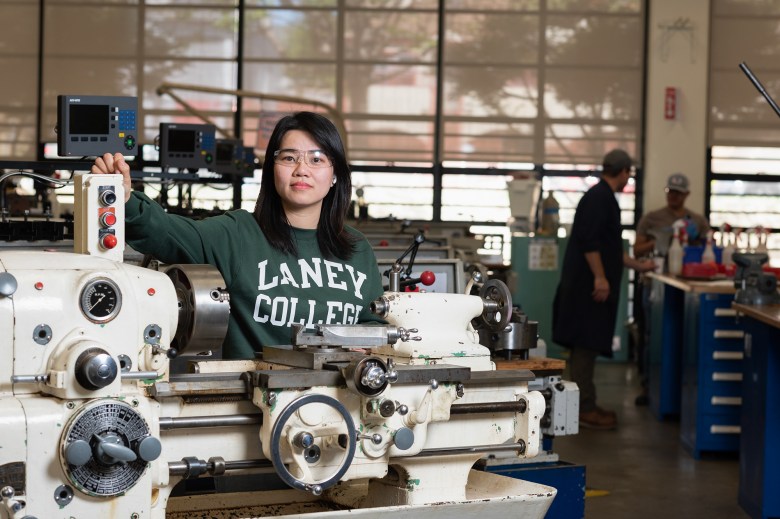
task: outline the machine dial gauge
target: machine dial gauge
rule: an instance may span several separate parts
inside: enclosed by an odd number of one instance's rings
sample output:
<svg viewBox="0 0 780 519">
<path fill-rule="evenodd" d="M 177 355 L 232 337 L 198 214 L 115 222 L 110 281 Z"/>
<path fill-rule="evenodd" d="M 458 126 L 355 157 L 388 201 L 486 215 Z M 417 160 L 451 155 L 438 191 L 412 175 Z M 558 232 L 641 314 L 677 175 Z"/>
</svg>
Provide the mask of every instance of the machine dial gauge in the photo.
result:
<svg viewBox="0 0 780 519">
<path fill-rule="evenodd" d="M 86 318 L 95 323 L 104 323 L 113 319 L 118 313 L 120 309 L 122 300 L 120 291 L 115 282 L 105 278 L 99 278 L 89 281 L 81 292 L 80 301 L 81 309 Z"/>
</svg>

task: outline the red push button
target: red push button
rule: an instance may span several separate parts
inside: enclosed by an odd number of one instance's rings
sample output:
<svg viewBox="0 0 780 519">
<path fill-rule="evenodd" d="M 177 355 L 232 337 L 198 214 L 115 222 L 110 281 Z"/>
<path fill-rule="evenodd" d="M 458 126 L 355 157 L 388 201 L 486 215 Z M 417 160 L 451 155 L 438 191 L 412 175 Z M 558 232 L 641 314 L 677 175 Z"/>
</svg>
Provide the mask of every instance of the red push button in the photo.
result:
<svg viewBox="0 0 780 519">
<path fill-rule="evenodd" d="M 102 227 L 109 227 L 115 225 L 117 221 L 117 218 L 115 214 L 111 212 L 105 212 L 100 216 Z"/>
<path fill-rule="evenodd" d="M 112 249 L 117 246 L 118 241 L 115 235 L 111 234 L 105 234 L 101 239 L 101 244 L 103 248 L 108 249 Z"/>
</svg>

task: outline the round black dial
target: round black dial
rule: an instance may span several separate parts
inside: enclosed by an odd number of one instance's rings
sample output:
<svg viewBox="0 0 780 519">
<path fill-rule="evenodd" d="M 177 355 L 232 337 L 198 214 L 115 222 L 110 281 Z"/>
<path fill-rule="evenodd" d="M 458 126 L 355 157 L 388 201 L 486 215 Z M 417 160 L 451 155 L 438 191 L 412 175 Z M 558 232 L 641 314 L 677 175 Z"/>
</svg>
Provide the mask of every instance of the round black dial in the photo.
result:
<svg viewBox="0 0 780 519">
<path fill-rule="evenodd" d="M 121 306 L 121 293 L 118 287 L 113 281 L 104 278 L 100 278 L 91 281 L 85 286 L 81 293 L 80 301 L 81 309 L 85 316 L 91 321 L 99 323 L 107 322 L 114 318 L 118 313 Z"/>
</svg>

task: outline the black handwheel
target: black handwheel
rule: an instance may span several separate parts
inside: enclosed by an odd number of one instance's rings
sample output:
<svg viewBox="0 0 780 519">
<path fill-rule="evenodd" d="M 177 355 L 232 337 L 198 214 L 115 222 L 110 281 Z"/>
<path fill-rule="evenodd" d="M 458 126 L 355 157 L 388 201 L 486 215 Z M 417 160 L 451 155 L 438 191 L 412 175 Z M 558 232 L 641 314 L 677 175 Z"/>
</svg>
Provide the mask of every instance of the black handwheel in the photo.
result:
<svg viewBox="0 0 780 519">
<path fill-rule="evenodd" d="M 484 308 L 482 315 L 483 321 L 491 331 L 498 332 L 503 331 L 508 325 L 511 319 L 512 313 L 512 301 L 510 292 L 506 284 L 498 280 L 492 279 L 484 283 L 480 291 L 480 296 L 483 300 Z"/>
<path fill-rule="evenodd" d="M 337 399 L 321 394 L 308 394 L 300 397 L 289 404 L 279 416 L 272 428 L 270 440 L 271 461 L 279 477 L 292 488 L 307 491 L 317 495 L 321 494 L 323 490 L 337 484 L 350 466 L 355 454 L 357 442 L 357 436 L 354 423 L 347 409 Z M 286 431 L 288 421 L 303 406 L 315 403 L 325 404 L 338 412 L 343 420 L 343 425 L 336 430 L 332 427 L 319 431 L 315 430 L 316 434 L 301 431 L 297 435 Z M 319 460 L 321 447 L 315 443 L 316 438 L 338 435 L 339 441 L 335 442 L 334 448 L 343 448 L 345 452 L 342 460 L 334 473 L 317 481 L 309 468 L 310 460 Z M 283 437 L 290 449 L 295 464 L 304 475 L 300 478 L 295 478 L 284 462 L 281 449 Z M 342 438 L 346 438 L 346 445 L 342 445 Z M 307 435 L 301 439 L 299 435 Z"/>
</svg>

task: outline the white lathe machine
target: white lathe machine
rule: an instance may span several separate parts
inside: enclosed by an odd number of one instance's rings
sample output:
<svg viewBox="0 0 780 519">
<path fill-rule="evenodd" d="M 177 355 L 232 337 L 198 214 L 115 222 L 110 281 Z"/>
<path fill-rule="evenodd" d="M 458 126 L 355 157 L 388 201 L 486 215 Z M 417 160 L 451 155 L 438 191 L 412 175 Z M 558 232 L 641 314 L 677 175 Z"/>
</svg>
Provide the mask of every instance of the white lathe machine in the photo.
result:
<svg viewBox="0 0 780 519">
<path fill-rule="evenodd" d="M 485 283 L 479 295 L 400 292 L 396 273 L 391 274 L 390 290 L 371 305 L 389 324 L 378 326 L 322 326 L 313 334 L 297 329 L 288 348 L 266 348 L 261 361 L 192 361 L 192 373 L 170 374 L 174 347 L 182 351 L 208 331 L 225 331 L 228 303 L 218 275 L 203 275 L 198 266 L 173 266 L 167 274 L 122 263 L 123 235 L 122 190 L 120 175 L 88 175 L 76 183 L 77 214 L 76 253 L 0 250 L 0 519 L 246 517 L 374 517 L 387 513 L 395 517 L 495 517 L 542 518 L 556 494 L 554 488 L 471 469 L 486 452 L 527 459 L 539 453 L 545 402 L 541 392 L 527 390 L 533 374 L 526 370 L 495 370 L 488 348 L 481 346 L 472 319 L 493 330 L 503 330 L 511 315 L 511 299 L 505 286 L 496 280 Z M 264 476 L 276 482 L 263 490 L 178 495 L 173 488 L 182 482 L 221 476 Z"/>
</svg>

